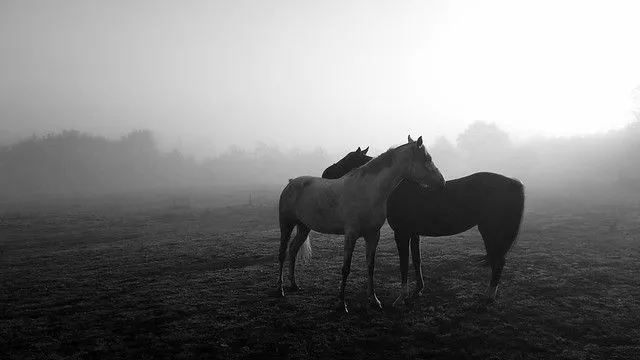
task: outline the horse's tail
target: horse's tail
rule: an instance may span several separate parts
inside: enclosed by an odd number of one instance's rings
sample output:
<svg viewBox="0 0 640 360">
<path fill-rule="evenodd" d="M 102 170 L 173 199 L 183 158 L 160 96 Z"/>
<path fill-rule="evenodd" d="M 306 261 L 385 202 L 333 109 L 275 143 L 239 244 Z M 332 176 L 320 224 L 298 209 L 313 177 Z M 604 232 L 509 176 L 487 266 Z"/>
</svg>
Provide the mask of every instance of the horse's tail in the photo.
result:
<svg viewBox="0 0 640 360">
<path fill-rule="evenodd" d="M 495 245 L 491 254 L 482 255 L 475 258 L 476 262 L 482 266 L 490 266 L 492 262 L 491 259 L 499 260 L 503 260 L 507 253 L 511 250 L 517 239 L 520 231 L 524 213 L 525 193 L 524 185 L 519 181 L 514 179 L 514 195 L 510 200 L 506 207 L 505 220 L 505 229 L 500 238 L 499 237 L 500 243 Z"/>
<path fill-rule="evenodd" d="M 505 250 L 504 254 L 506 255 L 510 250 L 515 243 L 517 239 L 521 229 L 522 221 L 524 215 L 525 193 L 525 188 L 521 181 L 516 180 L 517 184 L 517 197 L 514 198 L 514 203 L 512 203 L 512 209 L 511 218 L 505 239 Z"/>
<path fill-rule="evenodd" d="M 307 235 L 307 237 L 301 246 L 297 254 L 296 255 L 296 261 L 298 262 L 307 263 L 310 259 L 312 255 L 311 243 L 309 235 Z"/>
</svg>

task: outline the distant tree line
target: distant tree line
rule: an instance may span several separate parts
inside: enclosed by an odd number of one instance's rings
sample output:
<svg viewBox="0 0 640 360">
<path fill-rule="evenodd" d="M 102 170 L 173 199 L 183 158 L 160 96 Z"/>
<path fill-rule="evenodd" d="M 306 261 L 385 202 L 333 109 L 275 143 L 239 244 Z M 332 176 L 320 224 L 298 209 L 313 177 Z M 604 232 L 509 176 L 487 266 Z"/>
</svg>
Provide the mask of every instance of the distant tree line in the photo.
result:
<svg viewBox="0 0 640 360">
<path fill-rule="evenodd" d="M 437 139 L 429 149 L 436 163 L 449 179 L 478 171 L 492 171 L 519 178 L 528 185 L 548 189 L 567 189 L 567 190 L 616 186 L 640 188 L 640 121 L 635 121 L 622 129 L 610 131 L 606 133 L 566 138 L 536 138 L 517 144 L 511 141 L 507 133 L 500 129 L 494 124 L 483 122 L 475 122 L 457 137 L 456 145 L 444 138 Z"/>
<path fill-rule="evenodd" d="M 294 174 L 315 174 L 327 163 L 326 154 L 321 150 L 284 154 L 276 148 L 261 144 L 252 152 L 233 146 L 226 152 L 214 158 L 209 158 L 199 161 L 176 150 L 169 152 L 159 150 L 151 131 L 139 129 L 116 140 L 73 131 L 31 137 L 14 144 L 0 147 L 0 195 L 11 196 L 50 194 L 82 195 L 176 187 L 228 184 L 236 185 L 249 184 L 281 183 Z"/>
<path fill-rule="evenodd" d="M 345 154 L 330 156 L 323 150 L 282 152 L 278 147 L 260 143 L 252 151 L 233 146 L 220 155 L 199 161 L 176 150 L 168 152 L 159 150 L 151 131 L 139 129 L 115 140 L 74 131 L 31 137 L 10 145 L 0 146 L 0 196 L 17 196 L 31 194 L 57 194 L 78 195 L 189 186 L 271 184 L 285 184 L 288 178 L 303 175 L 319 175 L 325 167 Z M 602 134 L 569 138 L 540 138 L 517 144 L 511 141 L 508 134 L 494 124 L 476 121 L 457 137 L 455 143 L 443 137 L 428 146 L 436 164 L 448 180 L 478 171 L 492 171 L 519 178 L 528 186 L 572 190 L 613 186 L 640 189 L 640 121 L 636 121 L 625 128 Z"/>
</svg>

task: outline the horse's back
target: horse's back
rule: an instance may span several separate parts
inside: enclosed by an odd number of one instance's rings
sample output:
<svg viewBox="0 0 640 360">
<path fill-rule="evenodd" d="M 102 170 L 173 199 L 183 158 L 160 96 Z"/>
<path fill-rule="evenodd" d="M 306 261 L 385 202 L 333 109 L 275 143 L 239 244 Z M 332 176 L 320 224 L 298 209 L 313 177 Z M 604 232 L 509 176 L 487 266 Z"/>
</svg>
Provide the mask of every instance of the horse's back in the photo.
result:
<svg viewBox="0 0 640 360">
<path fill-rule="evenodd" d="M 459 233 L 475 226 L 475 214 L 457 199 L 447 185 L 441 190 L 424 187 L 408 180 L 400 184 L 389 197 L 387 204 L 387 220 L 394 231 L 413 234 L 419 234 L 429 236 L 445 236 Z"/>
<path fill-rule="evenodd" d="M 487 172 L 479 172 L 460 178 L 447 181 L 444 189 L 440 190 L 426 188 L 412 182 L 402 182 L 390 196 L 387 203 L 388 221 L 392 228 L 397 231 L 417 232 L 429 236 L 444 236 L 456 234 L 468 230 L 482 221 L 494 217 L 497 221 L 506 216 L 505 212 L 520 212 L 523 205 L 523 186 L 520 181 L 498 174 Z"/>
<path fill-rule="evenodd" d="M 446 182 L 445 191 L 440 198 L 446 199 L 447 202 L 453 206 L 462 206 L 481 215 L 489 215 L 491 211 L 508 203 L 521 203 L 524 191 L 524 186 L 519 180 L 495 173 L 489 172 L 479 172 L 460 178 L 451 180 Z"/>
<path fill-rule="evenodd" d="M 320 178 L 312 176 L 301 176 L 291 179 L 289 179 L 289 183 L 288 186 L 297 186 L 304 187 L 312 183 L 313 183 L 314 179 L 320 179 Z"/>
<path fill-rule="evenodd" d="M 522 184 L 519 180 L 500 174 L 489 172 L 479 172 L 464 177 L 452 180 L 446 182 L 446 186 L 453 185 L 455 188 L 459 184 L 475 189 L 480 188 L 484 190 L 498 189 L 500 191 L 524 188 Z"/>
<path fill-rule="evenodd" d="M 488 172 L 478 172 L 465 177 L 453 180 L 446 185 L 449 199 L 448 205 L 458 207 L 473 215 L 474 220 L 479 226 L 499 228 L 518 226 L 521 220 L 524 206 L 524 185 L 519 180 L 499 174 Z"/>
<path fill-rule="evenodd" d="M 291 221 L 301 222 L 308 226 L 312 229 L 324 233 L 339 233 L 343 232 L 343 223 L 340 219 L 340 215 L 337 210 L 339 206 L 340 196 L 340 179 L 328 179 L 310 176 L 302 176 L 290 180 L 281 195 L 279 208 L 281 220 L 285 218 Z"/>
<path fill-rule="evenodd" d="M 290 217 L 295 213 L 294 208 L 297 201 L 300 193 L 313 182 L 314 177 L 310 176 L 301 176 L 289 180 L 287 184 L 281 193 L 279 201 L 279 207 L 280 217 L 286 216 Z"/>
</svg>

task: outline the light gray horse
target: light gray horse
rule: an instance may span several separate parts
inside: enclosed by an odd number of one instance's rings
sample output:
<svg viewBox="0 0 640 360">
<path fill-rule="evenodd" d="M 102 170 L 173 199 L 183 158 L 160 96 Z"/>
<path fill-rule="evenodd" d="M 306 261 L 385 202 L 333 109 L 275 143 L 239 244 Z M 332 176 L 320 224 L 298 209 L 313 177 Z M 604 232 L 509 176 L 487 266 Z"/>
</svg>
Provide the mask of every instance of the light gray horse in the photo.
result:
<svg viewBox="0 0 640 360">
<path fill-rule="evenodd" d="M 344 297 L 345 288 L 350 269 L 353 250 L 357 239 L 363 236 L 366 242 L 366 260 L 368 267 L 368 281 L 367 292 L 370 304 L 377 308 L 381 308 L 381 304 L 375 293 L 373 279 L 375 255 L 380 235 L 380 230 L 386 219 L 386 201 L 392 190 L 405 178 L 427 186 L 443 187 L 445 183 L 443 176 L 433 163 L 423 144 L 422 136 L 415 142 L 409 137 L 409 143 L 390 149 L 361 167 L 354 169 L 340 179 L 326 179 L 318 177 L 304 176 L 290 180 L 282 192 L 279 204 L 279 218 L 281 233 L 281 241 L 279 251 L 279 276 L 277 284 L 279 295 L 284 296 L 283 279 L 283 270 L 284 262 L 287 257 L 287 249 L 293 228 L 297 226 L 297 232 L 289 248 L 289 273 L 292 291 L 297 291 L 298 287 L 295 281 L 295 267 L 296 255 L 301 248 L 305 255 L 310 249 L 308 235 L 311 230 L 326 234 L 337 234 L 344 235 L 344 260 L 342 270 L 342 281 L 339 296 L 338 310 L 348 312 Z"/>
</svg>

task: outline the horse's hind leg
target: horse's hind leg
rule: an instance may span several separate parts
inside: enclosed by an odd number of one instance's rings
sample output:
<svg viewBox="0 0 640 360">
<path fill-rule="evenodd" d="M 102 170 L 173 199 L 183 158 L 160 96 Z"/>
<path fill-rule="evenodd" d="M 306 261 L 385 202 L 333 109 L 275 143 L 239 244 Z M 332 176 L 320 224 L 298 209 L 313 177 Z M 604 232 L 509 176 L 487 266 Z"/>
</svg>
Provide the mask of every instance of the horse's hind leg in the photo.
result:
<svg viewBox="0 0 640 360">
<path fill-rule="evenodd" d="M 283 270 L 284 262 L 286 258 L 287 248 L 291 234 L 295 225 L 293 222 L 290 222 L 283 219 L 280 219 L 281 242 L 280 243 L 278 261 L 279 259 L 279 274 L 277 284 L 278 296 L 285 296 L 283 285 Z"/>
<path fill-rule="evenodd" d="M 291 286 L 289 290 L 293 292 L 300 290 L 295 281 L 295 268 L 296 256 L 301 246 L 307 238 L 310 232 L 310 228 L 300 222 L 297 226 L 296 234 L 290 245 L 289 250 L 289 277 Z"/>
<path fill-rule="evenodd" d="M 423 292 L 424 286 L 425 288 L 421 266 L 420 238 L 419 235 L 416 234 L 411 236 L 411 242 L 410 240 L 412 260 L 415 272 L 416 280 L 416 288 L 414 292 L 414 296 L 421 296 Z"/>
<path fill-rule="evenodd" d="M 352 256 L 358 236 L 350 232 L 346 232 L 344 238 L 344 254 L 342 270 L 342 278 L 339 296 L 338 311 L 348 313 L 347 306 L 345 300 L 345 290 L 347 281 L 351 266 Z"/>
<path fill-rule="evenodd" d="M 490 282 L 486 292 L 486 296 L 492 301 L 494 301 L 496 297 L 497 289 L 501 276 L 505 262 L 503 257 L 495 264 L 490 265 L 492 270 Z"/>
<path fill-rule="evenodd" d="M 487 254 L 487 261 L 491 268 L 491 275 L 489 284 L 485 294 L 489 301 L 494 301 L 496 297 L 497 289 L 501 276 L 505 262 L 505 252 L 502 245 L 502 232 L 494 230 L 489 226 L 480 224 L 478 228 L 482 236 Z"/>
</svg>

